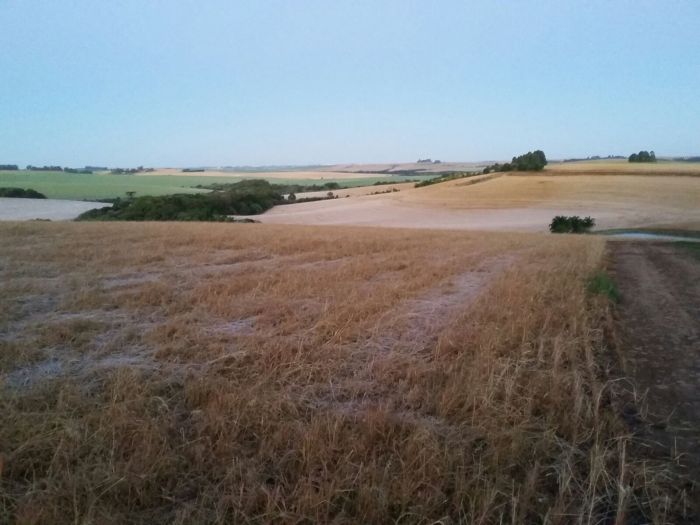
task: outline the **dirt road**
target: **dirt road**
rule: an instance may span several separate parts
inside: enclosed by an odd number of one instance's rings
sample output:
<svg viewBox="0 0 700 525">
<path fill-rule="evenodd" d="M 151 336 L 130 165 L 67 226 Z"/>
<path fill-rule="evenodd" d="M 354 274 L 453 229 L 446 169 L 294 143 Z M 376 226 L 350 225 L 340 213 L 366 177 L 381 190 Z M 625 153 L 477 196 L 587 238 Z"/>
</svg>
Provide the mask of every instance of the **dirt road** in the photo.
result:
<svg viewBox="0 0 700 525">
<path fill-rule="evenodd" d="M 655 457 L 664 457 L 677 465 L 680 473 L 688 482 L 688 492 L 700 498 L 700 250 L 680 243 L 637 241 L 616 241 L 609 244 L 613 260 L 613 269 L 622 297 L 619 311 L 619 325 L 622 338 L 620 350 L 625 374 L 632 379 L 638 394 L 646 394 L 646 410 L 634 418 L 639 420 L 638 430 L 644 444 Z"/>
</svg>

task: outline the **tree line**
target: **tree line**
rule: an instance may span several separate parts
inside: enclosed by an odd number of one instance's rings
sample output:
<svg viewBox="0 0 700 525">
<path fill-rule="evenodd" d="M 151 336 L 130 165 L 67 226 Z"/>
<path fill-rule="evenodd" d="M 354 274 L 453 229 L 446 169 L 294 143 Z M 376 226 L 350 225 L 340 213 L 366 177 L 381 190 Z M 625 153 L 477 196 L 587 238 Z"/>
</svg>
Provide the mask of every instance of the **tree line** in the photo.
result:
<svg viewBox="0 0 700 525">
<path fill-rule="evenodd" d="M 4 187 L 0 189 L 0 197 L 15 198 L 47 199 L 45 195 L 35 190 L 31 189 L 26 189 L 10 187 Z"/>
<path fill-rule="evenodd" d="M 493 172 L 528 171 L 541 171 L 547 164 L 547 160 L 545 154 L 542 150 L 535 150 L 519 156 L 513 157 L 511 162 L 501 164 L 497 163 L 485 168 L 482 173 L 487 174 Z"/>
<path fill-rule="evenodd" d="M 160 196 L 142 196 L 136 197 L 132 194 L 123 199 L 116 199 L 112 206 L 88 211 L 79 216 L 78 220 L 127 221 L 230 221 L 232 215 L 254 215 L 259 214 L 284 201 L 282 194 L 275 187 L 265 180 L 245 180 L 230 186 L 226 191 L 215 191 L 204 194 L 179 194 Z"/>
</svg>

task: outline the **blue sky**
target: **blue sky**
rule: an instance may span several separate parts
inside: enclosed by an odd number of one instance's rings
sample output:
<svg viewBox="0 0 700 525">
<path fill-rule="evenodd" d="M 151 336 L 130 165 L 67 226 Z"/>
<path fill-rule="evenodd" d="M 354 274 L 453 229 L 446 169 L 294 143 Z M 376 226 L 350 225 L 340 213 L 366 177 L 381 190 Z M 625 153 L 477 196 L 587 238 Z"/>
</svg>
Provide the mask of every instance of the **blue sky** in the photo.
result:
<svg viewBox="0 0 700 525">
<path fill-rule="evenodd" d="M 129 166 L 257 165 L 412 161 L 420 157 L 456 160 L 502 159 L 539 147 L 552 158 L 626 153 L 652 148 L 660 155 L 700 154 L 700 1 L 571 1 L 411 1 L 121 0 L 0 0 L 0 163 Z"/>
</svg>

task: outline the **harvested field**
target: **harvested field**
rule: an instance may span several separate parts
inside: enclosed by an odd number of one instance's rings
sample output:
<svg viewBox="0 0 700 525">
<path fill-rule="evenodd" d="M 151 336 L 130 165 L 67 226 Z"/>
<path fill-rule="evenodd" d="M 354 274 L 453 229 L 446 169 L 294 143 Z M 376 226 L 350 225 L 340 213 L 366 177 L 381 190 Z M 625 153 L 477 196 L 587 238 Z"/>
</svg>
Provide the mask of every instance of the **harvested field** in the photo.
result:
<svg viewBox="0 0 700 525">
<path fill-rule="evenodd" d="M 168 169 L 158 169 L 154 171 L 137 175 L 138 176 L 161 176 L 166 175 L 170 176 L 199 177 L 229 177 L 244 178 L 248 179 L 253 178 L 261 178 L 273 181 L 274 179 L 295 180 L 317 180 L 321 181 L 328 180 L 332 181 L 340 179 L 345 179 L 388 178 L 391 174 L 373 173 L 364 172 L 360 173 L 351 171 L 345 172 L 306 170 L 270 171 L 250 171 L 208 170 L 201 172 L 184 172 L 180 169 L 166 168 Z"/>
<path fill-rule="evenodd" d="M 663 523 L 675 501 L 658 492 L 653 470 L 627 455 L 628 432 L 612 408 L 602 327 L 608 315 L 608 301 L 585 291 L 588 277 L 601 268 L 604 242 L 601 238 L 403 230 L 216 224 L 7 223 L 0 226 L 0 521 L 26 523 L 228 523 L 232 522 L 595 523 L 641 519 Z"/>
<path fill-rule="evenodd" d="M 0 221 L 12 221 L 37 219 L 54 220 L 72 220 L 82 213 L 91 209 L 104 207 L 110 204 L 95 202 L 43 199 L 5 198 L 0 198 Z"/>
<path fill-rule="evenodd" d="M 610 175 L 619 174 L 635 175 L 690 176 L 700 176 L 700 162 L 659 161 L 655 163 L 631 163 L 626 160 L 602 160 L 598 161 L 589 161 L 558 163 L 551 163 L 545 168 L 545 172 L 568 174 L 584 174 L 595 175 L 606 174 Z"/>
<path fill-rule="evenodd" d="M 700 177 L 605 175 L 516 175 L 506 174 L 483 180 L 475 185 L 472 179 L 457 180 L 416 189 L 407 189 L 396 193 L 335 201 L 316 202 L 276 208 L 261 216 L 264 222 L 300 224 L 355 224 L 383 226 L 487 230 L 546 231 L 551 218 L 556 215 L 590 215 L 596 218 L 598 229 L 672 226 L 677 229 L 700 229 Z"/>
</svg>

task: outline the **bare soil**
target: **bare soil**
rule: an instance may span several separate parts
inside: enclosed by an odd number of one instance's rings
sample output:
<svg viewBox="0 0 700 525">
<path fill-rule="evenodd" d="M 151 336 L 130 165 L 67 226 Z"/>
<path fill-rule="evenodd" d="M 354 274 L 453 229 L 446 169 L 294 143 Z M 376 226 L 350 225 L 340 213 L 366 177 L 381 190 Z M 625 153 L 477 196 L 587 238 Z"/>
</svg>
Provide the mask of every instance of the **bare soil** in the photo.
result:
<svg viewBox="0 0 700 525">
<path fill-rule="evenodd" d="M 78 201 L 50 199 L 0 198 L 0 220 L 9 220 L 7 221 L 40 219 L 43 220 L 72 220 L 82 213 L 92 209 L 110 206 L 110 204 L 98 202 Z"/>
<path fill-rule="evenodd" d="M 695 517 L 689 519 L 700 519 L 700 406 L 700 259 L 696 253 L 682 244 L 666 242 L 641 242 L 624 241 L 610 243 L 615 278 L 619 286 L 622 298 L 618 313 L 621 336 L 621 354 L 624 372 L 632 381 L 642 408 L 640 413 L 626 413 L 629 421 L 641 437 L 642 446 L 652 458 L 663 458 L 671 463 L 688 493 L 688 500 L 694 507 Z"/>
</svg>

